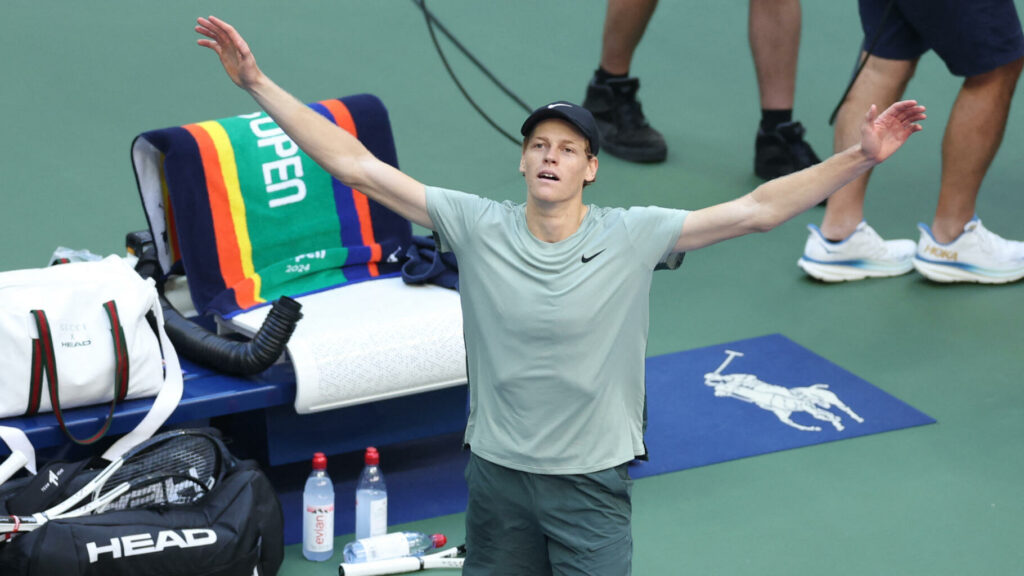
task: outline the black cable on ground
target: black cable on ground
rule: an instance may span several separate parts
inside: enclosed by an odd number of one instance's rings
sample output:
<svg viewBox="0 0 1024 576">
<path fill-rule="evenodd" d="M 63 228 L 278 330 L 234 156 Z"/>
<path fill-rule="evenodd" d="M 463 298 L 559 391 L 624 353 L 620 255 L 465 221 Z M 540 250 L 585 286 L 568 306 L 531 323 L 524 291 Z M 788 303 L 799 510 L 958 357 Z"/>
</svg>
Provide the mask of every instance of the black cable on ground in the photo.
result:
<svg viewBox="0 0 1024 576">
<path fill-rule="evenodd" d="M 885 23 L 895 3 L 895 0 L 891 0 L 887 5 L 877 29 L 865 52 L 864 57 L 853 75 L 835 108 L 830 116 L 828 124 L 832 127 L 839 110 L 865 66 L 881 35 Z"/>
<path fill-rule="evenodd" d="M 495 77 L 484 65 L 457 40 L 426 6 L 425 0 L 412 0 L 423 12 L 430 36 L 437 52 L 441 59 L 443 64 L 452 80 L 469 103 L 480 115 L 486 121 L 496 130 L 517 146 L 521 146 L 521 138 L 517 138 L 500 127 L 472 98 L 454 73 L 437 39 L 434 28 L 435 26 L 481 71 L 501 90 L 529 114 L 533 110 L 515 94 Z"/>
</svg>

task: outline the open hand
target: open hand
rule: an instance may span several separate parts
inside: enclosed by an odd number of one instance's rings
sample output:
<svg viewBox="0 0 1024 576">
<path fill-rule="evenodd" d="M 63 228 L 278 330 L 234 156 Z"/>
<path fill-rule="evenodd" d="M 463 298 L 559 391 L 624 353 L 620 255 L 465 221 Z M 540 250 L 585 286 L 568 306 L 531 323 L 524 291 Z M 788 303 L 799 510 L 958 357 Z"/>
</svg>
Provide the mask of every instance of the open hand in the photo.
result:
<svg viewBox="0 0 1024 576">
<path fill-rule="evenodd" d="M 917 101 L 907 100 L 895 103 L 879 115 L 876 106 L 872 105 L 865 116 L 865 120 L 861 127 L 861 146 L 863 153 L 874 161 L 880 163 L 889 157 L 906 142 L 910 135 L 921 130 L 922 126 L 918 122 L 926 118 L 925 107 L 918 105 Z"/>
<path fill-rule="evenodd" d="M 257 81 L 261 74 L 254 57 L 248 45 L 238 32 L 229 24 L 213 16 L 208 18 L 198 17 L 195 31 L 208 38 L 200 38 L 197 43 L 213 50 L 217 53 L 226 72 L 233 82 L 240 87 L 247 89 Z"/>
</svg>

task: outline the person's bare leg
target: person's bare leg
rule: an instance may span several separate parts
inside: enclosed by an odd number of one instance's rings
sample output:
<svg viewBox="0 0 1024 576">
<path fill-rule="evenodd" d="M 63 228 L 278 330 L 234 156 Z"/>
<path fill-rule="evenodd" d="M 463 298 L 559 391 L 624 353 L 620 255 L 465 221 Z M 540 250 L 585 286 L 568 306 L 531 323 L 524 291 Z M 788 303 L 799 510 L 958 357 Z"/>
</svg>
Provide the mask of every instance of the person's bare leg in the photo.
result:
<svg viewBox="0 0 1024 576">
<path fill-rule="evenodd" d="M 603 32 L 600 66 L 607 72 L 614 75 L 623 75 L 629 72 L 633 55 L 657 6 L 657 0 L 608 0 Z"/>
<path fill-rule="evenodd" d="M 759 91 L 761 108 L 769 110 L 793 110 L 802 15 L 800 0 L 749 0 L 748 32 L 749 42 L 754 62 Z"/>
<path fill-rule="evenodd" d="M 834 152 L 840 152 L 861 141 L 860 128 L 866 113 L 873 103 L 880 112 L 900 98 L 914 73 L 917 60 L 892 60 L 871 56 L 842 105 L 836 118 L 834 140 Z M 822 233 L 827 239 L 835 241 L 847 238 L 864 218 L 864 199 L 870 172 L 861 176 L 833 194 L 828 200 L 821 228 Z"/>
<path fill-rule="evenodd" d="M 602 42 L 600 66 L 589 81 L 583 104 L 593 114 L 600 132 L 602 148 L 609 154 L 633 162 L 651 163 L 664 161 L 667 156 L 667 147 L 663 135 L 651 126 L 643 113 L 637 94 L 640 87 L 640 79 L 629 76 L 633 55 L 657 6 L 657 0 L 608 0 Z"/>
<path fill-rule="evenodd" d="M 982 181 L 1001 144 L 1013 94 L 1024 63 L 1024 59 L 1020 59 L 990 72 L 966 78 L 951 111 L 942 146 L 942 179 L 937 207 L 932 226 L 933 235 L 938 242 L 947 243 L 956 239 L 963 231 L 964 225 L 974 217 L 976 202 Z"/>
</svg>

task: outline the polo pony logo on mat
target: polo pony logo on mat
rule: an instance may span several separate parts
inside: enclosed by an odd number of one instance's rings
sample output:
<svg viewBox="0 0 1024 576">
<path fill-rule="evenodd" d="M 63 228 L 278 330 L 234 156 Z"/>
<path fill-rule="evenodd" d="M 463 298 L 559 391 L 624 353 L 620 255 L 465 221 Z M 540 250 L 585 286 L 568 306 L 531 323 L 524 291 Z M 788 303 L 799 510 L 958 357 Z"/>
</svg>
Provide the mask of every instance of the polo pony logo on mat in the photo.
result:
<svg viewBox="0 0 1024 576">
<path fill-rule="evenodd" d="M 828 385 L 819 383 L 808 387 L 787 388 L 762 381 L 752 374 L 722 374 L 723 370 L 731 363 L 733 359 L 744 354 L 736 351 L 726 350 L 727 358 L 714 372 L 705 374 L 704 379 L 705 386 L 713 387 L 715 396 L 733 398 L 754 404 L 763 409 L 773 412 L 782 423 L 799 430 L 814 432 L 822 431 L 820 426 L 808 426 L 799 424 L 790 419 L 793 413 L 805 413 L 817 420 L 831 424 L 838 431 L 843 431 L 844 427 L 840 416 L 828 411 L 834 407 L 845 413 L 858 423 L 864 423 L 863 419 L 839 399 L 837 395 L 828 389 Z"/>
</svg>

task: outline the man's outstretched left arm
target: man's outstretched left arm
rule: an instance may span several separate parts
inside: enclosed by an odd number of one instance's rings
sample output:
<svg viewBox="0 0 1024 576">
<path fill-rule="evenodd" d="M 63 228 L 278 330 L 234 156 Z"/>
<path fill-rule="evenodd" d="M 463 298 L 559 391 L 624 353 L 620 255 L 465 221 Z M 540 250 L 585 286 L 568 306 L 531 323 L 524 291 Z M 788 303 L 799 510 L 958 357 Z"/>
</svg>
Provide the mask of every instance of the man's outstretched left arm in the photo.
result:
<svg viewBox="0 0 1024 576">
<path fill-rule="evenodd" d="M 815 166 L 765 183 L 748 194 L 734 200 L 692 212 L 686 217 L 674 251 L 685 252 L 749 233 L 767 231 L 818 204 L 840 188 L 888 158 L 905 143 L 912 134 L 922 129 L 919 122 L 925 118 L 925 108 L 912 100 L 895 103 L 879 115 L 874 104 L 869 110 L 861 127 L 861 143 L 836 154 Z"/>
</svg>

